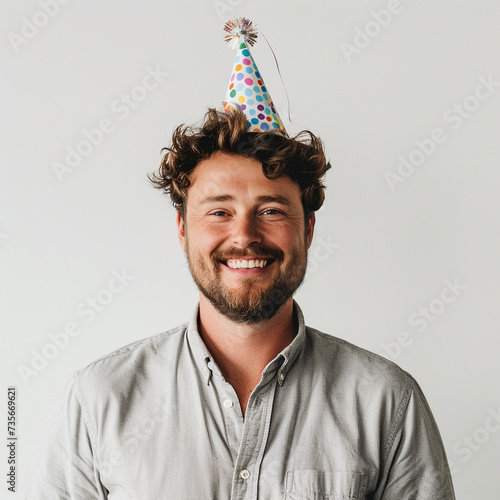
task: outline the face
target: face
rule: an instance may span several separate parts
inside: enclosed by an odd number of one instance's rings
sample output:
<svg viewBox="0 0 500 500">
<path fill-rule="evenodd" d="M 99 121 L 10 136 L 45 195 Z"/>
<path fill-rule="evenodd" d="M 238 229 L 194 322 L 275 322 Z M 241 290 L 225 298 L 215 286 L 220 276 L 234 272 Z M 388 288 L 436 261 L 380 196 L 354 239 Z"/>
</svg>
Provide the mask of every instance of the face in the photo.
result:
<svg viewBox="0 0 500 500">
<path fill-rule="evenodd" d="M 191 175 L 191 185 L 188 190 L 184 219 L 177 217 L 179 240 L 186 254 L 192 276 L 202 295 L 201 300 L 207 300 L 223 315 L 235 322 L 253 324 L 268 320 L 277 313 L 281 305 L 287 302 L 303 281 L 307 263 L 307 252 L 312 240 L 315 219 L 313 213 L 306 226 L 299 186 L 286 176 L 272 180 L 265 177 L 260 162 L 246 157 L 215 152 L 209 159 L 203 160 L 198 164 Z"/>
</svg>

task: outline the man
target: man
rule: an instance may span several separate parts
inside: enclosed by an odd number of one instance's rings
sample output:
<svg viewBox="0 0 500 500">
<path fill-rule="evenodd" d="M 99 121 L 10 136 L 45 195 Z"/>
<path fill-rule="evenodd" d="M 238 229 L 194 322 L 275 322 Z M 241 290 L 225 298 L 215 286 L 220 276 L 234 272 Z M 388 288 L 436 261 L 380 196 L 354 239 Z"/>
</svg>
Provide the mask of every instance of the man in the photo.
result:
<svg viewBox="0 0 500 500">
<path fill-rule="evenodd" d="M 120 349 L 76 373 L 57 406 L 26 498 L 41 499 L 293 499 L 453 500 L 454 496 L 445 454 L 434 419 L 416 382 L 396 365 L 348 343 L 305 326 L 303 316 L 292 296 L 303 280 L 315 223 L 314 213 L 324 200 L 322 178 L 328 167 L 320 141 L 313 136 L 292 139 L 276 133 L 247 133 L 245 117 L 240 113 L 218 113 L 211 109 L 201 129 L 177 128 L 154 183 L 169 192 L 176 207 L 179 240 L 200 293 L 199 306 L 188 324 Z"/>
<path fill-rule="evenodd" d="M 435 423 L 422 392 L 411 376 L 389 361 L 339 339 L 305 326 L 303 314 L 292 296 L 303 281 L 315 225 L 315 213 L 324 201 L 323 177 L 330 166 L 325 157 L 321 141 L 309 132 L 288 138 L 244 41 L 251 28 L 248 22 L 236 22 L 239 50 L 224 113 L 209 109 L 201 128 L 177 127 L 153 183 L 169 195 L 177 211 L 178 236 L 201 297 L 189 323 L 119 349 L 77 372 L 59 399 L 32 474 L 26 499 L 243 500 L 319 500 L 454 500 L 454 494 L 444 449 Z"/>
</svg>

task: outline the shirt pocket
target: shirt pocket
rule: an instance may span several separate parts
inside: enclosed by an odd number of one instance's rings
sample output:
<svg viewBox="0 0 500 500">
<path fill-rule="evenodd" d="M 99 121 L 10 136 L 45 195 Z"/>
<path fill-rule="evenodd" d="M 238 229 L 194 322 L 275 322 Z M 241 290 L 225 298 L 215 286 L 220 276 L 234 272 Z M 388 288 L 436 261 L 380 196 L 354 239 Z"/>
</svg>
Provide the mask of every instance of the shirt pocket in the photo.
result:
<svg viewBox="0 0 500 500">
<path fill-rule="evenodd" d="M 284 500 L 363 500 L 367 481 L 367 477 L 363 473 L 345 471 L 296 470 L 298 471 L 287 471 L 285 479 L 285 495 Z"/>
</svg>

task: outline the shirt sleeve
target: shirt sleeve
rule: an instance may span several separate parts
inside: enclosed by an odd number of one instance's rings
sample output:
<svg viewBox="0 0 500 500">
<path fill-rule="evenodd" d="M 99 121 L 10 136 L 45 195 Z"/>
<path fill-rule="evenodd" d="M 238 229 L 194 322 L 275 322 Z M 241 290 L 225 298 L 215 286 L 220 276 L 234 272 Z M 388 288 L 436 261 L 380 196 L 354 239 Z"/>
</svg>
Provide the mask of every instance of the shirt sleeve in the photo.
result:
<svg viewBox="0 0 500 500">
<path fill-rule="evenodd" d="M 415 380 L 411 378 L 413 389 L 409 394 L 406 406 L 402 404 L 399 411 L 399 419 L 396 423 L 393 430 L 386 463 L 386 479 L 381 495 L 375 497 L 381 500 L 455 500 L 455 496 L 450 472 L 445 451 L 438 428 L 424 395 Z"/>
<path fill-rule="evenodd" d="M 38 454 L 33 464 L 24 500 L 100 500 L 108 498 L 106 488 L 100 483 L 95 450 L 95 440 L 89 425 L 77 386 L 78 379 L 76 374 L 61 394 L 49 418 L 46 432 L 43 436 Z"/>
</svg>

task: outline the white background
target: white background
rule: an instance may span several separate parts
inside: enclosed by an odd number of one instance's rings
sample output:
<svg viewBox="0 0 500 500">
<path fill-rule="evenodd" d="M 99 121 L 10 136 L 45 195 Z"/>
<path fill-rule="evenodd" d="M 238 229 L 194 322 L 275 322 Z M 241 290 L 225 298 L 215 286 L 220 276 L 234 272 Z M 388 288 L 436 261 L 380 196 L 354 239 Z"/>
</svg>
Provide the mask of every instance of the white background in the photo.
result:
<svg viewBox="0 0 500 500">
<path fill-rule="evenodd" d="M 0 17 L 1 96 L 0 109 L 0 290 L 2 429 L 6 425 L 7 385 L 18 387 L 18 493 L 9 497 L 21 498 L 31 460 L 53 400 L 75 370 L 118 347 L 186 322 L 198 298 L 176 238 L 175 213 L 168 200 L 148 185 L 146 174 L 156 168 L 174 125 L 199 121 L 208 107 L 222 104 L 235 53 L 222 42 L 222 25 L 229 17 L 246 15 L 264 32 L 277 56 L 291 103 L 292 124 L 286 120 L 286 97 L 270 51 L 262 36 L 252 52 L 290 134 L 307 127 L 324 138 L 333 167 L 327 177 L 327 201 L 319 213 L 308 278 L 296 297 L 310 325 L 395 360 L 420 382 L 437 419 L 453 470 L 457 499 L 498 499 L 500 425 L 490 417 L 500 411 L 499 375 L 499 276 L 500 88 L 495 86 L 481 102 L 472 98 L 482 77 L 500 83 L 500 3 L 496 0 L 368 0 L 292 1 L 288 0 L 156 1 L 69 1 L 41 27 L 29 30 L 27 22 L 45 23 L 39 1 L 3 2 Z M 83 130 L 94 130 L 106 118 L 113 128 L 72 171 L 57 176 L 53 167 L 84 139 Z M 406 158 L 439 127 L 447 138 L 391 191 L 385 173 L 398 174 L 399 156 Z M 102 297 L 114 270 L 134 277 L 91 321 L 86 299 Z M 167 73 L 152 91 L 133 90 L 142 100 L 126 113 L 119 101 L 143 80 L 149 67 Z M 47 347 L 68 322 L 76 323 L 81 333 L 58 350 Z M 462 288 L 447 305 L 440 298 L 447 280 L 458 283 Z M 34 370 L 32 359 L 44 351 L 52 357 L 43 368 Z M 470 117 L 458 119 L 452 106 L 466 102 Z M 420 318 L 419 307 L 430 307 L 435 312 L 432 321 Z M 397 12 L 380 22 L 373 15 L 390 7 Z M 0 471 L 7 471 L 6 447 L 2 446 Z M 0 497 L 7 496 L 7 484 L 2 481 Z M 34 371 L 22 379 L 22 366 Z M 355 48 L 349 57 L 345 43 Z"/>
</svg>

